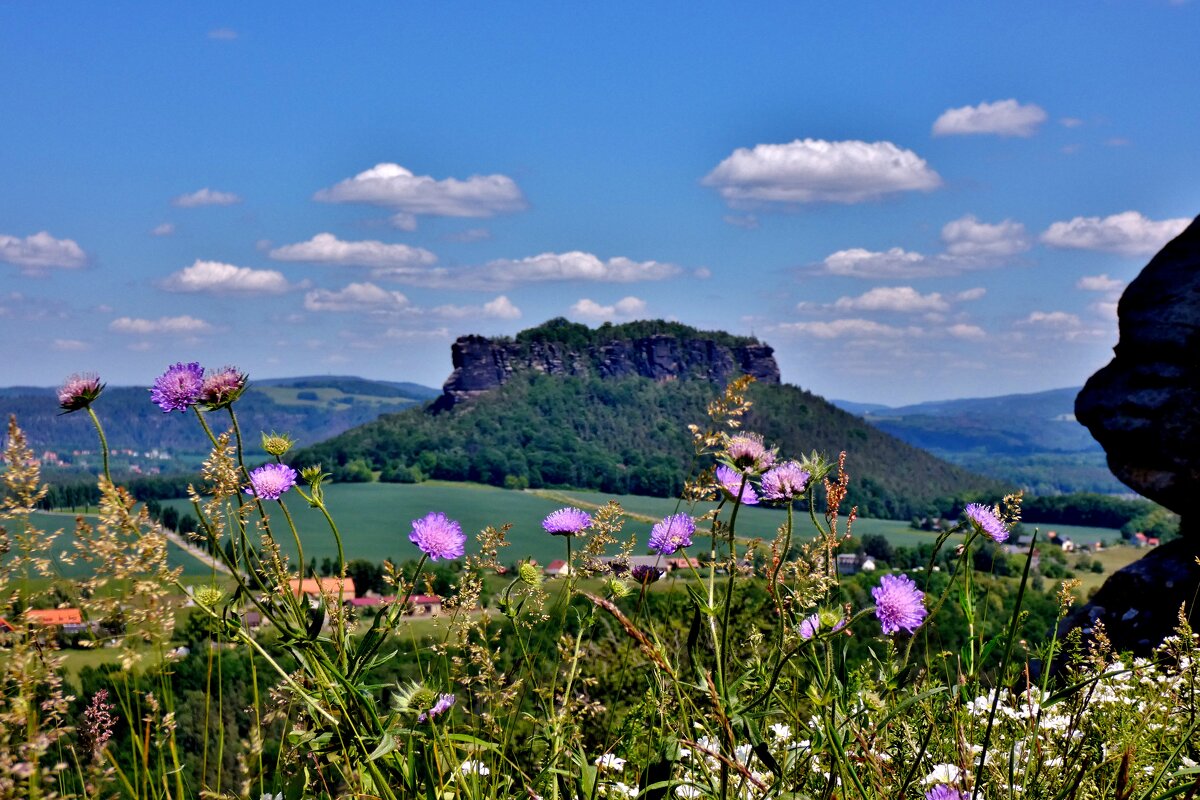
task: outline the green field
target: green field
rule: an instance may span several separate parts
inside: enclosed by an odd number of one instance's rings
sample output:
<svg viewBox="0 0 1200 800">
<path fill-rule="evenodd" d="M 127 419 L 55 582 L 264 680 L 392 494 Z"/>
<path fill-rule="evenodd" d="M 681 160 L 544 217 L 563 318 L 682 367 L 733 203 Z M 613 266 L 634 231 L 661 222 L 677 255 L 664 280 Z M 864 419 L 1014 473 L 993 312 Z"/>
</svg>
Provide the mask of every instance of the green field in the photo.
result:
<svg viewBox="0 0 1200 800">
<path fill-rule="evenodd" d="M 51 557 L 59 574 L 68 578 L 77 577 L 91 571 L 89 566 L 81 564 L 71 565 L 63 563 L 58 556 L 64 552 L 71 554 L 77 553 L 74 543 L 75 514 L 59 512 L 40 512 L 32 515 L 32 524 L 44 530 L 51 531 L 62 530 L 61 534 L 54 540 Z M 194 577 L 211 574 L 211 570 L 176 545 L 168 543 L 168 562 L 172 567 L 183 566 L 185 576 Z M 84 519 L 93 525 L 98 524 L 98 518 L 92 515 L 84 515 Z"/>
<path fill-rule="evenodd" d="M 584 491 L 520 492 L 472 484 L 429 482 L 420 484 L 363 483 L 330 485 L 326 492 L 326 501 L 343 535 L 347 559 L 362 558 L 375 561 L 389 559 L 402 561 L 418 555 L 408 539 L 412 521 L 431 511 L 441 511 L 461 523 L 471 540 L 484 526 L 511 523 L 510 546 L 500 557 L 507 564 L 530 556 L 545 564 L 565 554 L 564 540 L 544 534 L 540 522 L 550 512 L 569 503 L 591 510 L 611 499 L 605 494 Z M 302 538 L 306 560 L 315 556 L 318 560 L 336 555 L 335 543 L 322 516 L 293 494 L 287 504 Z M 676 500 L 629 495 L 614 497 L 631 515 L 624 530 L 636 535 L 641 546 L 634 552 L 642 552 L 652 523 L 678 509 Z M 912 529 L 906 522 L 863 518 L 855 522 L 852 532 L 860 538 L 869 533 L 885 535 L 894 545 L 910 547 L 935 540 L 933 534 Z M 780 509 L 749 507 L 739 512 L 738 529 L 741 536 L 771 539 L 786 517 Z M 1054 529 L 1078 542 L 1119 539 L 1118 531 L 1055 525 Z M 292 540 L 279 513 L 273 521 L 277 539 L 286 545 Z M 797 532 L 803 537 L 812 528 L 805 515 L 797 515 Z M 187 501 L 170 501 L 182 512 L 192 510 Z"/>
</svg>

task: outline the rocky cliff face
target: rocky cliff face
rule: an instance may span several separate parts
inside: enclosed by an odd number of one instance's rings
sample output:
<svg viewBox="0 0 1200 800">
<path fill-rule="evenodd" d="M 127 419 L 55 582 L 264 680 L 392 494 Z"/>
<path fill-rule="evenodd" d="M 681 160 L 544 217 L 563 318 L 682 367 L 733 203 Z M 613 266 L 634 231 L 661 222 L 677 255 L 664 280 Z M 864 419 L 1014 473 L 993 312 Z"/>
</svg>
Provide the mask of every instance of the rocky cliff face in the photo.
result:
<svg viewBox="0 0 1200 800">
<path fill-rule="evenodd" d="M 779 384 L 780 374 L 770 346 L 758 343 L 728 345 L 704 338 L 682 338 L 670 335 L 653 335 L 631 339 L 618 339 L 573 351 L 566 343 L 549 341 L 517 342 L 472 335 L 460 337 L 452 346 L 453 372 L 444 385 L 439 407 L 446 408 L 503 385 L 516 373 L 531 371 L 554 375 L 608 378 L 639 376 L 659 381 L 676 380 L 703 380 L 722 385 L 740 374 L 750 374 L 762 382 Z"/>
<path fill-rule="evenodd" d="M 1064 627 L 1082 626 L 1086 632 L 1102 621 L 1115 648 L 1146 655 L 1176 625 L 1181 606 L 1195 625 L 1200 612 L 1196 599 L 1200 580 L 1200 515 L 1190 507 L 1200 493 L 1200 221 L 1198 217 L 1183 233 L 1165 246 L 1126 289 L 1118 305 L 1120 338 L 1112 361 L 1090 378 L 1076 399 L 1076 416 L 1105 449 L 1111 471 L 1128 486 L 1181 515 L 1180 540 L 1166 544 L 1110 577 L 1088 604 L 1064 620 Z"/>
</svg>

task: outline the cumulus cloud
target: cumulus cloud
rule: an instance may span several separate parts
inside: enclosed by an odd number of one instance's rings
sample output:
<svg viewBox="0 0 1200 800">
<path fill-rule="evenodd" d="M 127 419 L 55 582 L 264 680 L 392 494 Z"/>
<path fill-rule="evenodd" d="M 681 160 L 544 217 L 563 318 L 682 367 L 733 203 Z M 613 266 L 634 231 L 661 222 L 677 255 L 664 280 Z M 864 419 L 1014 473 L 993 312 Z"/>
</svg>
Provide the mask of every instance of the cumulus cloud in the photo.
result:
<svg viewBox="0 0 1200 800">
<path fill-rule="evenodd" d="M 732 226 L 742 228 L 748 230 L 755 230 L 760 227 L 760 223 L 757 217 L 753 214 L 735 215 L 731 214 L 723 216 L 723 221 Z"/>
<path fill-rule="evenodd" d="M 371 283 L 352 283 L 337 291 L 321 289 L 310 291 L 305 295 L 304 307 L 311 311 L 334 311 L 339 312 L 362 311 L 404 311 L 409 305 L 408 297 L 399 292 L 389 291 Z"/>
<path fill-rule="evenodd" d="M 900 279 L 930 277 L 949 274 L 953 271 L 953 266 L 922 254 L 895 247 L 883 252 L 857 248 L 838 251 L 827 256 L 822 263 L 822 271 L 834 275 L 872 279 Z"/>
<path fill-rule="evenodd" d="M 1021 320 L 1021 325 L 1055 329 L 1077 328 L 1081 325 L 1081 321 L 1077 315 L 1062 311 L 1045 312 L 1041 311 L 1033 311 L 1025 319 Z"/>
<path fill-rule="evenodd" d="M 844 311 L 877 311 L 911 313 L 936 312 L 947 311 L 950 307 L 949 303 L 937 292 L 923 296 L 912 287 L 901 287 L 876 287 L 857 297 L 841 297 L 833 304 L 833 308 Z"/>
<path fill-rule="evenodd" d="M 1103 218 L 1097 217 L 1076 217 L 1068 221 L 1055 222 L 1041 235 L 1040 240 L 1050 247 L 1092 250 L 1110 252 L 1131 256 L 1152 255 L 1185 229 L 1192 220 L 1185 218 L 1178 218 L 1155 221 L 1146 218 L 1138 211 L 1127 211 Z"/>
<path fill-rule="evenodd" d="M 355 241 L 344 241 L 329 233 L 320 233 L 308 241 L 274 248 L 268 254 L 273 260 L 370 267 L 380 269 L 400 268 L 431 265 L 437 261 L 435 254 L 423 248 L 412 247 L 404 244 L 388 244 L 375 240 Z"/>
<path fill-rule="evenodd" d="M 978 134 L 992 134 L 1002 136 L 1030 137 L 1047 118 L 1046 112 L 1034 103 L 1023 105 L 1013 98 L 991 103 L 983 102 L 978 105 L 949 109 L 941 114 L 933 125 L 933 135 L 938 136 Z"/>
<path fill-rule="evenodd" d="M 175 232 L 176 228 L 173 223 L 165 222 L 152 229 L 151 234 L 155 236 L 162 237 L 173 235 Z"/>
<path fill-rule="evenodd" d="M 995 224 L 983 223 L 971 214 L 945 224 L 942 230 L 941 237 L 946 246 L 946 254 L 960 258 L 1003 259 L 1029 249 L 1030 243 L 1023 224 L 1007 219 Z"/>
<path fill-rule="evenodd" d="M 970 289 L 959 292 L 954 297 L 955 300 L 960 302 L 967 301 L 972 301 L 980 299 L 986 295 L 987 290 L 982 287 L 975 287 Z"/>
<path fill-rule="evenodd" d="M 667 279 L 681 273 L 681 268 L 673 264 L 654 261 L 635 261 L 621 256 L 603 260 L 593 254 L 579 251 L 560 253 L 543 253 L 536 256 L 513 260 L 507 259 L 494 260 L 483 267 L 479 276 L 482 280 L 499 284 L 579 280 L 586 281 L 624 283 Z"/>
<path fill-rule="evenodd" d="M 955 338 L 973 341 L 981 340 L 986 338 L 986 334 L 984 330 L 978 326 L 962 323 L 950 326 L 947 331 L 950 335 Z"/>
<path fill-rule="evenodd" d="M 241 197 L 234 193 L 218 191 L 213 190 L 206 187 L 191 193 L 177 196 L 171 201 L 173 206 L 185 208 L 208 206 L 226 206 L 241 203 Z"/>
<path fill-rule="evenodd" d="M 74 339 L 54 339 L 52 345 L 53 349 L 57 351 L 68 352 L 86 351 L 91 349 L 92 345 L 85 341 Z"/>
<path fill-rule="evenodd" d="M 0 234 L 0 261 L 9 263 L 21 268 L 22 272 L 29 274 L 35 274 L 51 268 L 73 269 L 83 267 L 87 262 L 87 255 L 75 241 L 70 239 L 57 239 L 44 230 L 23 238 Z"/>
<path fill-rule="evenodd" d="M 464 180 L 453 178 L 437 180 L 429 176 L 418 176 L 396 163 L 381 163 L 372 168 L 315 193 L 314 200 L 335 203 L 364 203 L 392 208 L 403 214 L 460 217 L 487 217 L 524 210 L 527 206 L 524 196 L 514 180 L 504 175 L 474 175 Z M 398 228 L 409 222 L 402 218 Z"/>
<path fill-rule="evenodd" d="M 603 305 L 587 298 L 581 299 L 571 306 L 570 311 L 574 316 L 590 320 L 598 321 L 611 320 L 619 318 L 631 318 L 644 314 L 646 307 L 645 300 L 632 296 L 627 296 L 610 305 Z"/>
<path fill-rule="evenodd" d="M 778 326 L 780 331 L 803 334 L 819 339 L 892 339 L 909 336 L 918 336 L 921 332 L 919 328 L 911 327 L 902 328 L 883 324 L 870 320 L 859 318 L 846 318 L 837 320 L 785 323 Z"/>
<path fill-rule="evenodd" d="M 198 259 L 192 265 L 170 275 L 160 285 L 166 291 L 186 293 L 208 293 L 279 294 L 294 288 L 279 271 L 271 270 L 258 270 L 225 263 Z"/>
<path fill-rule="evenodd" d="M 1071 128 L 1075 128 L 1083 125 L 1085 123 L 1082 119 L 1074 117 L 1063 117 L 1059 119 L 1059 123 L 1064 127 Z"/>
<path fill-rule="evenodd" d="M 1124 287 L 1125 283 L 1118 279 L 1110 278 L 1106 273 L 1094 276 L 1086 276 L 1082 277 L 1076 282 L 1075 287 L 1086 291 L 1109 292 L 1114 292 Z"/>
<path fill-rule="evenodd" d="M 410 312 L 419 315 L 429 315 L 453 319 L 474 318 L 486 318 L 511 320 L 521 318 L 522 312 L 507 296 L 501 295 L 481 306 L 442 305 L 427 311 L 420 309 L 410 309 Z"/>
<path fill-rule="evenodd" d="M 212 330 L 212 326 L 203 320 L 186 315 L 171 317 L 162 317 L 153 320 L 141 318 L 121 317 L 112 321 L 109 325 L 110 330 L 119 333 L 138 335 L 192 335 L 204 333 Z"/>
<path fill-rule="evenodd" d="M 489 240 L 493 237 L 490 230 L 486 228 L 472 228 L 466 230 L 450 234 L 445 237 L 448 241 L 464 243 L 469 243 Z"/>
<path fill-rule="evenodd" d="M 704 185 L 715 187 L 729 204 L 735 206 L 775 203 L 787 204 L 821 202 L 854 203 L 876 199 L 895 192 L 936 189 L 942 182 L 940 176 L 919 156 L 890 142 L 836 141 L 806 139 L 784 144 L 760 144 L 752 148 L 738 148 L 703 179 Z"/>
</svg>

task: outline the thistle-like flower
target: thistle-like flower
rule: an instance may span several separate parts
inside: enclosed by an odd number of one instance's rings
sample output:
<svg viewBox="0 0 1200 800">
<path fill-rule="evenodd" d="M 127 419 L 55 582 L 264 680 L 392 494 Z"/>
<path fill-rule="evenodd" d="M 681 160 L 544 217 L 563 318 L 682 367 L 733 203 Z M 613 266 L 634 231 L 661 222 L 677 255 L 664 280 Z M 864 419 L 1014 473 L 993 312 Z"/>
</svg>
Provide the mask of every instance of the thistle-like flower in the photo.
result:
<svg viewBox="0 0 1200 800">
<path fill-rule="evenodd" d="M 204 381 L 203 369 L 198 362 L 175 363 L 156 379 L 151 389 L 151 400 L 165 412 L 178 411 L 184 412 L 200 400 Z"/>
<path fill-rule="evenodd" d="M 964 514 L 976 528 L 980 530 L 995 542 L 1000 543 L 1008 539 L 1009 532 L 1002 521 L 998 517 L 993 509 L 979 503 L 971 503 L 965 507 Z"/>
<path fill-rule="evenodd" d="M 60 407 L 64 414 L 87 408 L 99 395 L 105 387 L 96 373 L 77 373 L 71 375 L 58 390 L 58 398 Z"/>
<path fill-rule="evenodd" d="M 204 376 L 199 400 L 209 410 L 216 410 L 227 407 L 237 400 L 246 389 L 248 376 L 230 365 Z"/>
<path fill-rule="evenodd" d="M 692 536 L 695 531 L 695 523 L 689 515 L 681 513 L 665 517 L 662 521 L 653 526 L 648 543 L 649 549 L 653 552 L 664 555 L 669 555 L 692 544 Z"/>
<path fill-rule="evenodd" d="M 816 636 L 821 626 L 820 614 L 814 613 L 800 622 L 799 629 L 799 633 L 802 639 L 809 640 Z"/>
<path fill-rule="evenodd" d="M 414 544 L 433 561 L 441 559 L 454 559 L 464 555 L 466 537 L 457 521 L 450 520 L 442 512 L 431 512 L 424 517 L 412 522 L 412 531 L 409 537 Z"/>
<path fill-rule="evenodd" d="M 762 436 L 754 433 L 740 433 L 728 437 L 726 444 L 726 454 L 730 462 L 738 469 L 748 473 L 757 474 L 769 469 L 775 463 L 776 451 L 766 447 Z"/>
<path fill-rule="evenodd" d="M 273 432 L 270 434 L 262 433 L 262 447 L 267 454 L 277 457 L 281 457 L 290 451 L 294 443 L 289 434 L 278 434 Z"/>
<path fill-rule="evenodd" d="M 663 574 L 663 570 L 650 565 L 640 564 L 632 568 L 631 573 L 631 578 L 638 583 L 644 585 L 655 582 L 661 578 Z"/>
<path fill-rule="evenodd" d="M 796 461 L 788 461 L 769 470 L 762 478 L 763 497 L 774 501 L 789 502 L 804 496 L 811 476 Z"/>
<path fill-rule="evenodd" d="M 284 493 L 297 484 L 298 473 L 288 465 L 278 464 L 266 464 L 250 472 L 250 486 L 246 487 L 245 493 L 263 500 L 279 500 Z"/>
<path fill-rule="evenodd" d="M 417 719 L 419 723 L 432 719 L 448 711 L 456 703 L 456 695 L 448 693 L 442 693 L 438 698 L 431 708 L 419 715 Z"/>
<path fill-rule="evenodd" d="M 872 595 L 876 602 L 875 616 L 879 619 L 883 634 L 895 633 L 902 629 L 911 633 L 919 627 L 928 613 L 924 605 L 924 593 L 918 590 L 914 582 L 905 575 L 883 575 L 879 586 L 872 590 Z"/>
<path fill-rule="evenodd" d="M 592 525 L 592 517 L 585 512 L 579 509 L 571 507 L 566 507 L 550 513 L 542 523 L 544 529 L 552 535 L 563 536 L 572 536 L 579 535 L 585 530 Z"/>
<path fill-rule="evenodd" d="M 730 499 L 738 499 L 739 492 L 742 505 L 755 505 L 759 504 L 759 498 L 752 485 L 747 481 L 743 483 L 744 479 L 743 475 L 725 465 L 720 465 L 716 467 L 715 476 L 720 487 Z"/>
</svg>

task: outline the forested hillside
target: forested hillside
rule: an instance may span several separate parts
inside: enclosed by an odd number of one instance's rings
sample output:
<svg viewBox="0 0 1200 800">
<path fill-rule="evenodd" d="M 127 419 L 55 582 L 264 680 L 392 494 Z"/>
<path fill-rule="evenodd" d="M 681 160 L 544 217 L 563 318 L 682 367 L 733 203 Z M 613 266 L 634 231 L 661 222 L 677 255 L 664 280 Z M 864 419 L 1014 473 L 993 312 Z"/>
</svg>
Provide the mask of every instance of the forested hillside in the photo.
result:
<svg viewBox="0 0 1200 800">
<path fill-rule="evenodd" d="M 615 494 L 634 493 L 666 496 L 678 493 L 694 464 L 687 423 L 705 423 L 705 408 L 720 389 L 704 381 L 654 381 L 639 377 L 610 380 L 526 373 L 515 376 L 508 383 L 450 411 L 434 414 L 418 409 L 387 416 L 294 455 L 293 464 L 321 463 L 338 480 L 414 481 L 423 479 L 470 480 L 515 488 L 553 486 L 592 488 Z M 847 467 L 853 478 L 851 500 L 865 514 L 903 519 L 922 512 L 934 498 L 964 491 L 1000 491 L 1000 484 L 959 469 L 876 429 L 795 386 L 757 384 L 750 393 L 754 402 L 745 429 L 760 432 L 786 456 L 796 456 L 816 450 L 835 458 L 840 450 L 848 450 Z"/>
</svg>

